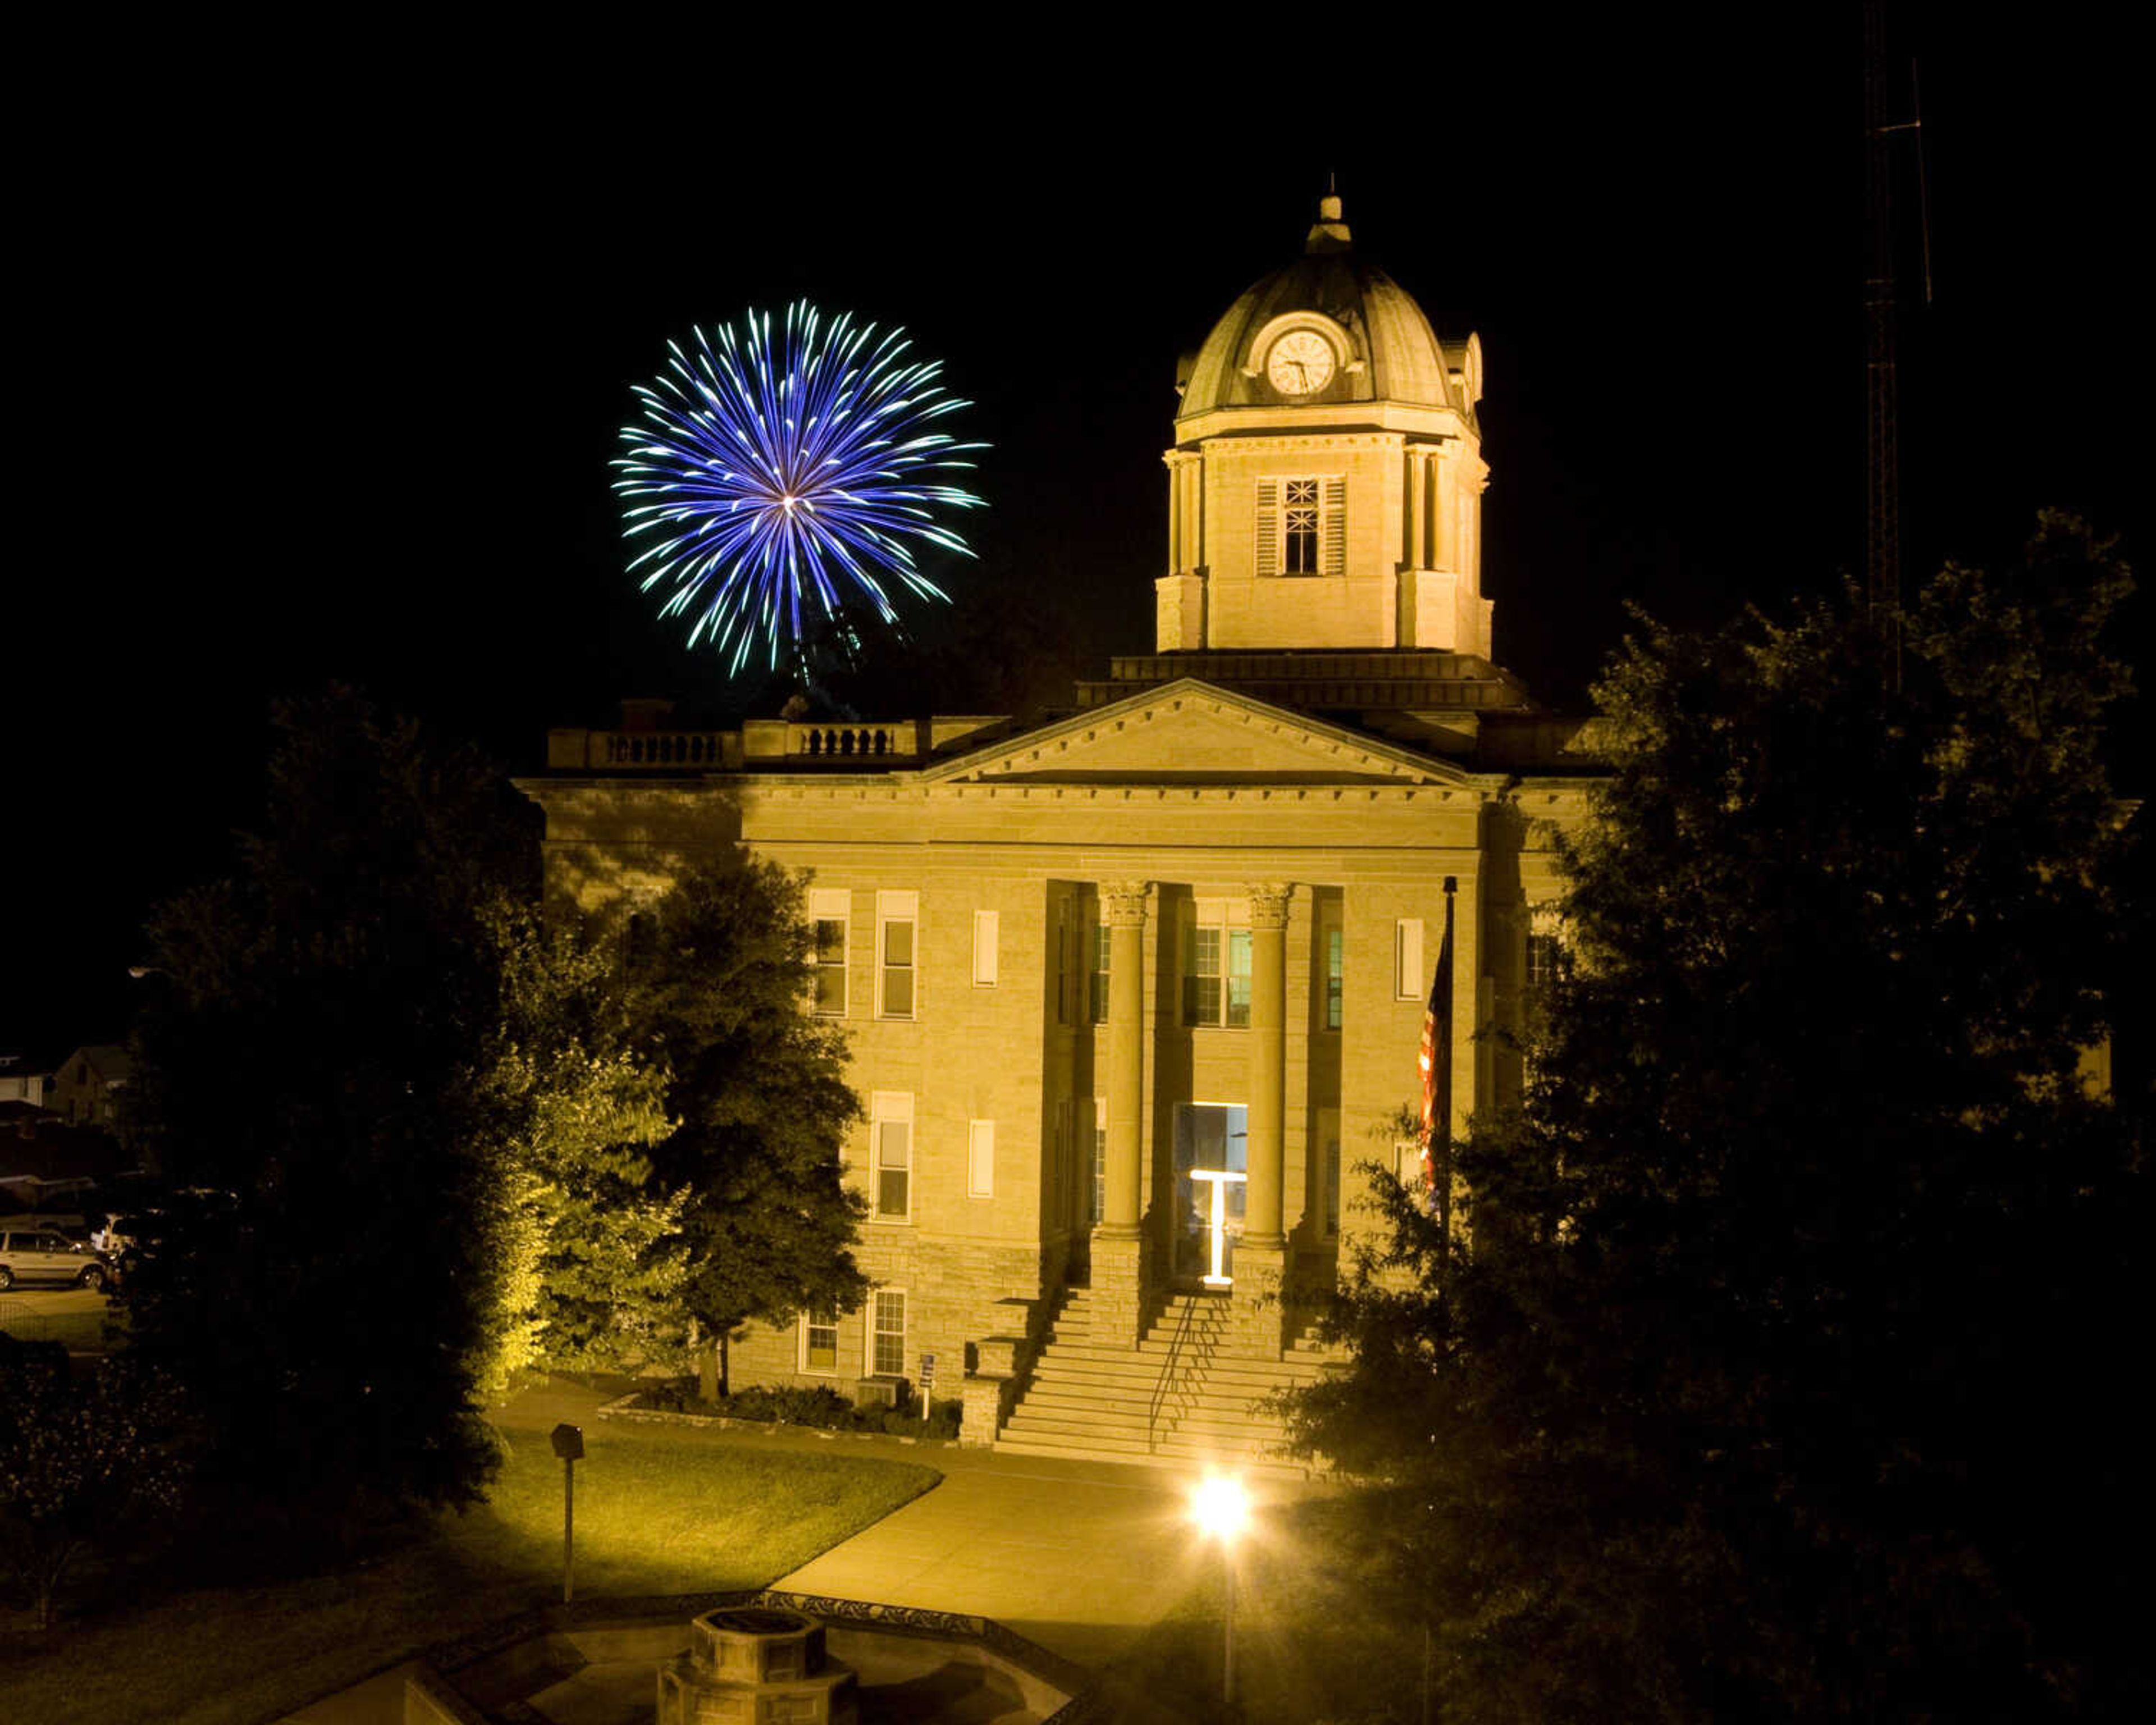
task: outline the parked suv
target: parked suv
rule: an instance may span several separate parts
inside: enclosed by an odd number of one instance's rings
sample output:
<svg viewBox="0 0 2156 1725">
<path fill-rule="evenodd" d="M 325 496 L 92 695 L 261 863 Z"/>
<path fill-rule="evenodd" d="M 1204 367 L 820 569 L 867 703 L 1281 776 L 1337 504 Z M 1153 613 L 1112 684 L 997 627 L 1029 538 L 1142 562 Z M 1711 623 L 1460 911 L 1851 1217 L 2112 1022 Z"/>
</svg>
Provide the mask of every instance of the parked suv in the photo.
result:
<svg viewBox="0 0 2156 1725">
<path fill-rule="evenodd" d="M 11 1230 L 0 1235 L 0 1291 L 22 1281 L 54 1281 L 101 1290 L 112 1280 L 110 1267 L 102 1255 L 47 1230 Z"/>
</svg>

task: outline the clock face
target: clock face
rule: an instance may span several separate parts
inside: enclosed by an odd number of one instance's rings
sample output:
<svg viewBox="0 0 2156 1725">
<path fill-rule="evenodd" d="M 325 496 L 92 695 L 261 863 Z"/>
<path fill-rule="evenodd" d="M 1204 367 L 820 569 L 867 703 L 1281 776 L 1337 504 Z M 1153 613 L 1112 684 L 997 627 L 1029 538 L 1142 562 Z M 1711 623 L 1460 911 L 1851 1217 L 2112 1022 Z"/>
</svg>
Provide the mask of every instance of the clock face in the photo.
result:
<svg viewBox="0 0 2156 1725">
<path fill-rule="evenodd" d="M 1294 330 L 1279 338 L 1271 347 L 1266 362 L 1266 376 L 1273 387 L 1286 395 L 1308 395 L 1323 388 L 1333 377 L 1337 362 L 1331 343 L 1316 330 Z"/>
</svg>

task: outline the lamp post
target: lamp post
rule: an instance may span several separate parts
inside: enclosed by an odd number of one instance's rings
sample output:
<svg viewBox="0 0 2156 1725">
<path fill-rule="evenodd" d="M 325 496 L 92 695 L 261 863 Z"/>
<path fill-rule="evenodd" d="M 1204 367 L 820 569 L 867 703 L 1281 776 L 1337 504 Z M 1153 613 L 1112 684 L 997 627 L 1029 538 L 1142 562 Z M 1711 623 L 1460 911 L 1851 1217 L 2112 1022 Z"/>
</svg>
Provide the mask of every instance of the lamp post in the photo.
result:
<svg viewBox="0 0 2156 1725">
<path fill-rule="evenodd" d="M 1208 1474 L 1195 1490 L 1191 1499 L 1191 1517 L 1203 1534 L 1219 1541 L 1222 1554 L 1224 1586 L 1222 1694 L 1224 1707 L 1232 1711 L 1235 1697 L 1235 1543 L 1249 1520 L 1249 1499 L 1240 1478 L 1231 1475 Z"/>
<path fill-rule="evenodd" d="M 584 1449 L 580 1427 L 565 1422 L 557 1425 L 549 1435 L 555 1455 L 563 1461 L 565 1471 L 563 1603 L 567 1604 L 572 1600 L 573 1558 L 573 1469 L 575 1462 L 583 1457 Z"/>
</svg>

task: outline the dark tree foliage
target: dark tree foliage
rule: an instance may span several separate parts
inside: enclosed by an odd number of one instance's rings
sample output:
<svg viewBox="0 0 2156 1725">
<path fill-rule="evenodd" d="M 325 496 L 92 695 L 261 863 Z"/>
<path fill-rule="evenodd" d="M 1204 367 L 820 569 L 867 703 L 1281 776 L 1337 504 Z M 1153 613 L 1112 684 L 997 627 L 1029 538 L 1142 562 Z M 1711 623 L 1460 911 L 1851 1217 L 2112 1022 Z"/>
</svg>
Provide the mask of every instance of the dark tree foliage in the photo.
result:
<svg viewBox="0 0 2156 1725">
<path fill-rule="evenodd" d="M 661 1183 L 690 1191 L 680 1220 L 689 1252 L 681 1301 L 703 1336 L 718 1342 L 723 1391 L 725 1343 L 747 1321 L 783 1322 L 805 1308 L 850 1311 L 861 1304 L 868 1286 L 852 1255 L 865 1203 L 844 1184 L 842 1153 L 861 1105 L 845 1083 L 843 1030 L 809 1012 L 809 940 L 800 882 L 774 865 L 732 856 L 688 869 L 638 928 L 629 966 L 633 1013 L 651 1037 L 669 1078 L 665 1105 L 677 1127 L 651 1154 Z"/>
<path fill-rule="evenodd" d="M 176 1196 L 146 1228 L 146 1250 L 123 1290 L 136 1348 L 178 1378 L 210 1424 L 207 1477 L 302 1521 L 331 1526 L 391 1504 L 463 1504 L 480 1491 L 496 1454 L 476 1401 L 506 1321 L 501 1282 L 520 1260 L 511 1142 L 483 1069 L 504 1027 L 503 951 L 515 932 L 506 901 L 531 873 L 536 848 L 501 778 L 475 754 L 433 747 L 413 728 L 342 692 L 280 710 L 263 829 L 244 838 L 234 872 L 163 907 L 151 927 L 155 965 L 139 1035 L 145 1147 Z"/>
<path fill-rule="evenodd" d="M 42 1630 L 56 1623 L 60 1589 L 71 1564 L 94 1548 L 112 1561 L 177 1500 L 188 1448 L 185 1411 L 173 1384 L 126 1353 L 73 1368 L 59 1343 L 19 1344 L 0 1332 L 0 1573 L 14 1572 L 29 1589 Z"/>
<path fill-rule="evenodd" d="M 1907 614 L 1901 668 L 1854 595 L 1693 638 L 1650 628 L 1624 649 L 1596 691 L 1614 773 L 1568 859 L 1570 966 L 1529 1036 L 1527 1098 L 1459 1147 L 1468 1236 L 1445 1261 L 1431 1224 L 1393 1194 L 1394 1262 L 1370 1268 L 1340 1317 L 1357 1349 L 1353 1374 L 1301 1402 L 1301 1438 L 1379 1481 L 1370 1501 L 1396 1589 L 1435 1624 L 1450 1717 L 1480 1719 L 2030 1718 L 2137 1714 L 2146 1701 L 2138 1574 L 2153 1531 L 2138 1410 L 2148 1209 L 2134 1096 L 2114 1105 L 2088 1077 L 2120 986 L 2127 820 L 2100 764 L 2103 718 L 2127 684 L 2099 637 L 2128 579 L 2108 547 L 2070 518 L 2045 516 L 2021 566 L 1996 573 L 1949 567 Z"/>
</svg>

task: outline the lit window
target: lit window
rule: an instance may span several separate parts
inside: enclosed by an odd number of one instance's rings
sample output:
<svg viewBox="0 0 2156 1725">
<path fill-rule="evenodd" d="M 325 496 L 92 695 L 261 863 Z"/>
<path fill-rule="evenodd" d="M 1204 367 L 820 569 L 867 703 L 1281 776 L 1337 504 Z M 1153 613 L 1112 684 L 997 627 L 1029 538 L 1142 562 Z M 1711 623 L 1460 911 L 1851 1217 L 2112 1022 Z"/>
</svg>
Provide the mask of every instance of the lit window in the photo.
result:
<svg viewBox="0 0 2156 1725">
<path fill-rule="evenodd" d="M 1097 923 L 1093 929 L 1092 963 L 1089 984 L 1089 1014 L 1091 1022 L 1097 1024 L 1106 1022 L 1109 1011 L 1109 981 L 1111 937 L 1110 927 Z"/>
<path fill-rule="evenodd" d="M 1555 905 L 1543 904 L 1531 907 L 1529 932 L 1526 941 L 1524 979 L 1530 993 L 1548 988 L 1558 979 L 1565 954 L 1560 914 Z"/>
<path fill-rule="evenodd" d="M 1256 570 L 1260 577 L 1335 575 L 1345 572 L 1345 480 L 1342 475 L 1259 479 L 1257 482 Z"/>
<path fill-rule="evenodd" d="M 911 892 L 879 892 L 878 896 L 878 956 L 879 974 L 878 1017 L 888 1019 L 911 1019 L 916 1015 L 916 941 L 917 895 Z"/>
<path fill-rule="evenodd" d="M 994 1122 L 988 1120 L 970 1121 L 968 1129 L 968 1195 L 976 1198 L 993 1198 L 994 1188 Z"/>
<path fill-rule="evenodd" d="M 875 1219 L 903 1222 L 910 1219 L 913 1100 L 911 1093 L 874 1093 L 871 1102 L 870 1189 L 872 1217 Z"/>
<path fill-rule="evenodd" d="M 819 1015 L 844 1017 L 847 1009 L 847 966 L 850 895 L 843 890 L 812 889 L 808 898 L 814 935 L 812 961 L 814 970 L 814 1011 Z"/>
<path fill-rule="evenodd" d="M 1224 901 L 1200 901 L 1194 907 L 1186 926 L 1183 952 L 1183 1022 L 1187 1025 L 1247 1026 L 1250 1020 L 1251 943 L 1249 927 L 1236 924 Z"/>
<path fill-rule="evenodd" d="M 899 1377 L 904 1374 L 906 1358 L 906 1294 L 901 1290 L 878 1289 L 873 1296 L 870 1364 L 872 1376 Z"/>
<path fill-rule="evenodd" d="M 1421 918 L 1399 919 L 1395 930 L 1396 998 L 1403 999 L 1425 999 L 1432 984 L 1423 967 L 1424 923 Z"/>
<path fill-rule="evenodd" d="M 998 982 L 998 963 L 999 913 L 994 910 L 975 911 L 973 916 L 973 983 L 979 987 L 993 987 Z"/>
<path fill-rule="evenodd" d="M 811 1372 L 835 1372 L 838 1365 L 838 1330 L 835 1313 L 826 1311 L 807 1313 L 803 1317 L 803 1369 Z"/>
<path fill-rule="evenodd" d="M 1341 927 L 1334 926 L 1326 929 L 1326 986 L 1324 1027 L 1330 1030 L 1339 1030 L 1342 1024 L 1344 984 L 1344 933 Z"/>
</svg>

